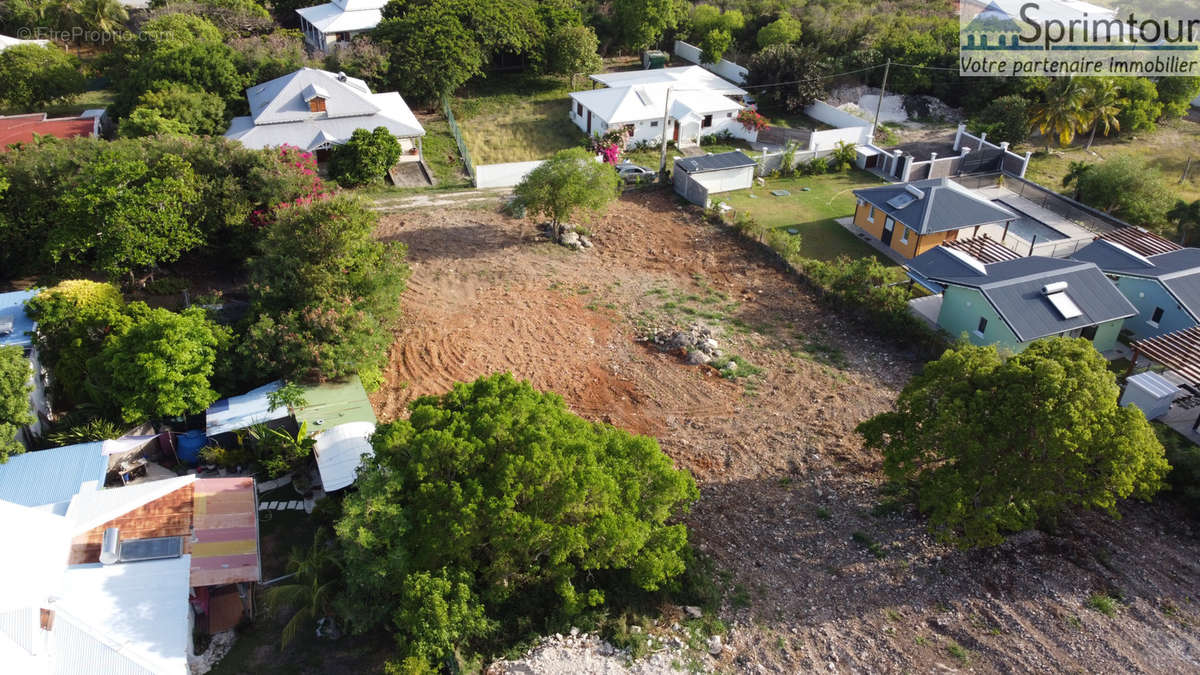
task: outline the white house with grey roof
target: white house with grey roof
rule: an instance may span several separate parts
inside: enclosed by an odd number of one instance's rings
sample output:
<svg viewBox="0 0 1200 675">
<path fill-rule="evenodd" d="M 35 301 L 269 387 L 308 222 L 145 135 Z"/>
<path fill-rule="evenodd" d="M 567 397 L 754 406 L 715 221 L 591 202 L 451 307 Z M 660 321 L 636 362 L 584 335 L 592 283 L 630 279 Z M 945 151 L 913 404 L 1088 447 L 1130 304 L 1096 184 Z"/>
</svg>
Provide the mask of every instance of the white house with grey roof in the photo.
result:
<svg viewBox="0 0 1200 675">
<path fill-rule="evenodd" d="M 1125 329 L 1131 331 L 1136 339 L 1148 338 L 1191 327 L 1200 324 L 1200 249 L 1187 248 L 1151 255 L 1143 255 L 1117 242 L 1099 239 L 1071 255 L 1072 259 L 1094 263 L 1112 279 L 1115 286 L 1136 308 L 1138 315 L 1125 322 Z"/>
<path fill-rule="evenodd" d="M 381 126 L 387 128 L 400 142 L 403 152 L 401 161 L 418 161 L 421 156 L 421 139 L 426 133 L 398 92 L 372 93 L 364 81 L 344 74 L 309 68 L 305 68 L 246 90 L 251 116 L 234 118 L 225 136 L 253 149 L 290 145 L 318 153 L 319 159 L 332 147 L 345 143 L 357 129 L 373 130 Z"/>
<path fill-rule="evenodd" d="M 339 43 L 349 42 L 355 35 L 374 29 L 382 20 L 382 10 L 388 0 L 334 0 L 330 3 L 296 9 L 306 41 L 313 49 L 325 50 Z"/>
<path fill-rule="evenodd" d="M 614 129 L 624 129 L 629 135 L 628 143 L 658 143 L 662 140 L 664 115 L 669 138 L 682 147 L 698 145 L 700 137 L 728 132 L 734 136 L 751 142 L 757 140 L 757 131 L 747 129 L 738 122 L 737 115 L 745 107 L 740 101 L 746 91 L 698 66 L 687 66 L 646 70 L 596 74 L 590 77 L 601 88 L 571 93 L 570 119 L 589 136 L 602 135 Z"/>
<path fill-rule="evenodd" d="M 924 307 L 919 311 L 952 337 L 964 336 L 976 345 L 993 345 L 1018 353 L 1036 339 L 1059 336 L 1088 338 L 1099 352 L 1113 349 L 1124 321 L 1136 314 L 1135 308 L 1112 284 L 1100 269 L 1092 263 L 1039 256 L 1019 257 L 985 264 L 962 250 L 939 246 L 911 260 L 908 267 L 909 278 L 936 296 L 914 300 Z"/>
</svg>

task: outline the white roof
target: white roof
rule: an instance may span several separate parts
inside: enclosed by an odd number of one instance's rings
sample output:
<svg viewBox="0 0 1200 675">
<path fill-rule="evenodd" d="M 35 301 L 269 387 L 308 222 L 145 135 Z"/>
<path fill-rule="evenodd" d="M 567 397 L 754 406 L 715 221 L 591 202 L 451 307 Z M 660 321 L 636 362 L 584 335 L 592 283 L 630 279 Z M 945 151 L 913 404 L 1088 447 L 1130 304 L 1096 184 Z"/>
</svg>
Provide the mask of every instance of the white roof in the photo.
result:
<svg viewBox="0 0 1200 675">
<path fill-rule="evenodd" d="M 639 85 L 605 88 L 571 93 L 569 97 L 581 103 L 597 117 L 608 124 L 621 124 L 663 118 L 664 104 L 667 88 L 664 84 L 652 85 Z M 740 110 L 743 106 L 726 96 L 714 91 L 671 91 L 670 117 L 678 120 L 693 116 L 699 117 L 718 112 Z"/>
<path fill-rule="evenodd" d="M 697 89 L 708 90 L 727 95 L 747 95 L 745 90 L 701 67 L 693 65 L 689 66 L 606 73 L 594 74 L 589 77 L 593 80 L 609 87 L 648 85 L 672 86 L 677 89 Z"/>
<path fill-rule="evenodd" d="M 53 630 L 55 673 L 152 673 L 156 675 L 186 675 L 190 636 L 189 624 L 190 556 L 184 555 L 179 558 L 109 565 L 95 564 L 70 566 L 64 575 L 63 594 L 54 605 L 56 612 Z"/>
<path fill-rule="evenodd" d="M 349 486 L 356 480 L 358 467 L 362 464 L 362 456 L 373 454 L 373 450 L 368 440 L 375 429 L 375 425 L 369 422 L 350 422 L 332 428 L 316 436 L 315 455 L 324 490 L 331 491 Z"/>
<path fill-rule="evenodd" d="M 49 40 L 40 39 L 36 40 L 25 40 L 3 35 L 0 35 L 0 52 L 7 48 L 23 44 L 33 44 L 41 46 L 45 46 L 49 44 Z"/>
<path fill-rule="evenodd" d="M 277 380 L 239 396 L 230 397 L 217 402 L 206 410 L 206 434 L 211 437 L 223 433 L 284 418 L 290 414 L 286 406 L 271 408 L 266 394 L 276 391 L 282 387 L 282 380 Z"/>
<path fill-rule="evenodd" d="M 374 9 L 380 10 L 387 5 L 388 0 L 333 0 L 333 3 L 347 11 L 361 11 Z"/>
<path fill-rule="evenodd" d="M 193 473 L 183 476 L 96 491 L 83 492 L 72 498 L 65 513 L 74 534 L 86 532 L 142 506 L 195 482 L 196 477 Z"/>
<path fill-rule="evenodd" d="M 108 466 L 108 457 L 104 453 L 104 442 L 93 442 L 20 454 L 10 457 L 6 463 L 0 465 L 0 499 L 26 506 L 35 507 L 67 501 L 79 493 L 94 490 L 104 482 Z"/>
<path fill-rule="evenodd" d="M 0 614 L 16 609 L 42 605 L 50 597 L 58 594 L 67 565 L 72 535 L 67 519 L 39 510 L 0 500 L 0 538 L 5 542 L 5 549 L 0 555 Z"/>
<path fill-rule="evenodd" d="M 334 3 L 329 3 L 310 7 L 300 8 L 295 11 L 323 34 L 362 31 L 373 29 L 382 21 L 382 14 L 379 8 L 370 8 L 358 10 L 346 10 Z M 349 5 L 356 6 L 362 4 L 354 0 L 346 0 Z"/>
<path fill-rule="evenodd" d="M 1129 376 L 1126 381 L 1128 385 L 1132 385 L 1142 389 L 1157 398 L 1173 397 L 1181 392 L 1177 385 L 1159 374 L 1151 371 L 1147 371 Z"/>
<path fill-rule="evenodd" d="M 398 137 L 423 136 L 425 132 L 398 92 L 373 93 L 362 80 L 316 69 L 304 68 L 290 74 L 247 89 L 247 96 L 252 116 L 234 118 L 225 137 L 239 140 L 247 147 L 255 149 L 287 144 L 310 150 L 346 142 L 355 130 L 362 128 L 371 130 L 382 125 Z M 325 112 L 312 112 L 305 99 L 318 90 L 325 94 Z"/>
</svg>

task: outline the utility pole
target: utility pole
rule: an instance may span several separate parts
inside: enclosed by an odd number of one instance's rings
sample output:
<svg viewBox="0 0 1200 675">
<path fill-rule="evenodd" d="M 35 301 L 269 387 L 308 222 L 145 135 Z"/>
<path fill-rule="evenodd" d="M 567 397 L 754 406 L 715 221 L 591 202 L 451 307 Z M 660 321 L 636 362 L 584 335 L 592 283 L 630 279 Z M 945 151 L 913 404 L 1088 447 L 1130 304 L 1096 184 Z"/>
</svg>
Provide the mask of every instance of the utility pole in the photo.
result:
<svg viewBox="0 0 1200 675">
<path fill-rule="evenodd" d="M 886 93 L 886 87 L 890 71 L 891 59 L 889 58 L 886 63 L 884 76 L 874 119 L 871 129 L 871 139 L 874 140 L 875 135 L 879 121 L 883 99 Z"/>
<path fill-rule="evenodd" d="M 660 180 L 665 180 L 666 170 L 666 157 L 668 133 L 667 128 L 669 121 L 670 100 L 672 88 L 668 87 L 666 90 L 664 106 L 664 114 L 662 122 L 662 138 L 660 156 L 660 165 L 659 176 Z"/>
</svg>

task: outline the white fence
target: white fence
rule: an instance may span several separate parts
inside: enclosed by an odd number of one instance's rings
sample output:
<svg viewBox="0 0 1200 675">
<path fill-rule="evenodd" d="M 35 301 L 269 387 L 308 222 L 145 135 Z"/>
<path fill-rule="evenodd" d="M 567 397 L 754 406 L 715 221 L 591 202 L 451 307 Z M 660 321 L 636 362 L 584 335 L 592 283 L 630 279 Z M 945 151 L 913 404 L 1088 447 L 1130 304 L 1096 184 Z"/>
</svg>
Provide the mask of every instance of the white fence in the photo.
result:
<svg viewBox="0 0 1200 675">
<path fill-rule="evenodd" d="M 816 101 L 804 109 L 805 114 L 813 119 L 839 129 L 851 127 L 871 127 L 871 122 L 852 114 L 839 109 L 822 101 Z"/>
<path fill-rule="evenodd" d="M 703 63 L 701 59 L 702 50 L 695 46 L 677 39 L 674 48 L 675 55 L 684 60 L 698 65 L 736 84 L 744 84 L 749 71 L 740 65 L 724 59 L 715 64 Z"/>
</svg>

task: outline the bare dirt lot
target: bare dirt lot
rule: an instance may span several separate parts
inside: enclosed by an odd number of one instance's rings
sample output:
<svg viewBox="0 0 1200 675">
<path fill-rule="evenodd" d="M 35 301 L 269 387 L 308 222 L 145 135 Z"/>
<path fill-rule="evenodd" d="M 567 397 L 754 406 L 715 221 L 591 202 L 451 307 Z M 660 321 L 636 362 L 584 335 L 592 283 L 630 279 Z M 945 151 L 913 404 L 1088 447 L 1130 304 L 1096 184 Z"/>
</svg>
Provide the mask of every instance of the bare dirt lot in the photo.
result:
<svg viewBox="0 0 1200 675">
<path fill-rule="evenodd" d="M 688 519 L 694 541 L 732 575 L 731 605 L 725 615 L 735 627 L 717 666 L 733 672 L 903 672 L 949 670 L 1020 672 L 1195 672 L 1200 669 L 1200 545 L 1196 525 L 1169 505 L 1127 505 L 1121 522 L 1095 516 L 1064 524 L 1055 535 L 1027 534 L 997 549 L 965 554 L 934 543 L 915 514 L 879 509 L 880 464 L 853 433 L 858 422 L 887 408 L 918 364 L 902 343 L 862 333 L 851 320 L 820 305 L 802 285 L 769 257 L 660 193 L 627 196 L 589 227 L 596 247 L 578 253 L 534 240 L 535 224 L 483 210 L 400 212 L 384 216 L 378 236 L 408 243 L 413 275 L 384 387 L 371 398 L 381 419 L 395 419 L 417 395 L 444 392 L 453 383 L 504 369 L 560 395 L 582 416 L 658 437 L 665 451 L 697 477 L 703 496 Z M 709 368 L 690 366 L 637 340 L 650 329 L 698 322 L 715 328 L 722 349 L 762 372 L 731 380 Z"/>
</svg>

